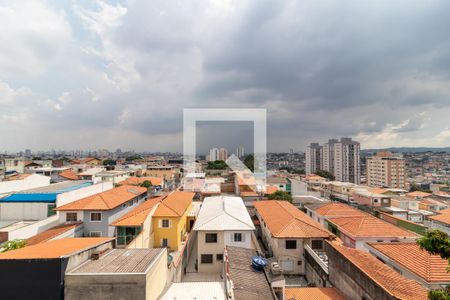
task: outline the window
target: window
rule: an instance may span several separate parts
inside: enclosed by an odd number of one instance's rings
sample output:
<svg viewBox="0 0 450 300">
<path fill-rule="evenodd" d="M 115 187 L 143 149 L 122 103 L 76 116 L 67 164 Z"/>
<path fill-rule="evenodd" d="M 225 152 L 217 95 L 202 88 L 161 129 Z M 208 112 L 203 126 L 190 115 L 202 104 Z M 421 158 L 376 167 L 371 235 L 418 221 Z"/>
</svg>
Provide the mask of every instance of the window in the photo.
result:
<svg viewBox="0 0 450 300">
<path fill-rule="evenodd" d="M 66 212 L 66 222 L 73 222 L 77 221 L 77 213 L 72 212 L 68 212 L 67 214 Z"/>
<path fill-rule="evenodd" d="M 217 254 L 216 256 L 216 260 L 219 261 L 223 261 L 223 254 Z"/>
<path fill-rule="evenodd" d="M 161 247 L 165 248 L 163 247 L 168 247 L 169 243 L 169 242 L 167 238 L 163 238 L 161 242 Z"/>
<path fill-rule="evenodd" d="M 169 228 L 170 226 L 170 220 L 166 219 L 163 219 L 161 222 L 161 227 L 164 228 Z"/>
<path fill-rule="evenodd" d="M 285 248 L 288 249 L 296 249 L 297 247 L 297 241 L 295 240 L 286 240 L 285 243 Z"/>
<path fill-rule="evenodd" d="M 297 260 L 297 265 L 300 266 L 302 265 L 302 261 L 300 259 L 298 262 Z"/>
<path fill-rule="evenodd" d="M 91 231 L 90 233 L 89 231 L 89 236 L 92 237 L 101 237 L 101 232 L 99 231 Z"/>
<path fill-rule="evenodd" d="M 205 236 L 205 243 L 217 243 L 217 234 L 215 233 L 206 233 Z"/>
<path fill-rule="evenodd" d="M 243 238 L 242 233 L 234 233 L 234 242 L 242 242 L 243 240 Z"/>
<path fill-rule="evenodd" d="M 201 263 L 204 264 L 212 264 L 213 262 L 213 255 L 211 254 L 202 254 L 201 257 Z"/>
<path fill-rule="evenodd" d="M 312 240 L 311 242 L 311 246 L 313 250 L 319 249 L 318 250 L 324 249 L 323 248 L 323 240 Z"/>
<path fill-rule="evenodd" d="M 93 222 L 101 222 L 102 220 L 102 214 L 98 212 L 94 213 L 91 213 L 90 216 L 90 221 Z"/>
</svg>

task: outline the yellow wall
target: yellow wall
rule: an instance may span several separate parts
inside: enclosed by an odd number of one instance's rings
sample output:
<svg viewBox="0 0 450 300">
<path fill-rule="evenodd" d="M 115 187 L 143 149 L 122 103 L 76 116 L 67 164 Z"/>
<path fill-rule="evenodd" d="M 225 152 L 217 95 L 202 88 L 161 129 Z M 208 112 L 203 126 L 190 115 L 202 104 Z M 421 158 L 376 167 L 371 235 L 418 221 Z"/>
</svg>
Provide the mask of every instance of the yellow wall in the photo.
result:
<svg viewBox="0 0 450 300">
<path fill-rule="evenodd" d="M 192 202 L 181 217 L 153 217 L 154 242 L 154 247 L 161 247 L 161 240 L 166 237 L 169 241 L 169 247 L 171 251 L 178 251 L 179 247 L 181 246 L 181 242 L 184 237 L 184 233 L 186 232 L 187 224 L 187 214 L 192 206 Z M 159 228 L 160 220 L 164 219 L 169 219 L 171 222 L 171 228 Z"/>
</svg>

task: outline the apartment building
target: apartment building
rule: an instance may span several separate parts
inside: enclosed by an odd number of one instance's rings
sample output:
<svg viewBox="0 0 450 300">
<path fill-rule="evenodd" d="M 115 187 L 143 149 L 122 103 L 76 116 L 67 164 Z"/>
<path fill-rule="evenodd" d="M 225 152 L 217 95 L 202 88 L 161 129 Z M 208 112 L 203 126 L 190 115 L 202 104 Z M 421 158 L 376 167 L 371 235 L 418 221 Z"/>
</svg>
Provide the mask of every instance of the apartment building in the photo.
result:
<svg viewBox="0 0 450 300">
<path fill-rule="evenodd" d="M 341 138 L 339 142 L 334 144 L 334 171 L 333 173 L 337 181 L 348 182 L 359 184 L 360 182 L 360 143 L 352 140 L 351 138 Z"/>
<path fill-rule="evenodd" d="M 314 173 L 319 170 L 321 170 L 321 146 L 317 143 L 312 143 L 306 148 L 305 157 L 306 171 L 306 175 L 309 175 Z"/>
<path fill-rule="evenodd" d="M 211 161 L 221 160 L 225 161 L 228 157 L 228 151 L 224 148 L 211 148 L 209 152 L 208 160 Z"/>
<path fill-rule="evenodd" d="M 338 141 L 337 139 L 330 139 L 327 143 L 320 145 L 317 143 L 311 143 L 306 149 L 305 155 L 306 165 L 306 175 L 310 175 L 319 170 L 325 170 L 332 173 L 337 181 L 359 184 L 361 175 L 360 172 L 360 143 L 349 138 L 343 137 Z"/>
<path fill-rule="evenodd" d="M 243 201 L 241 197 L 222 196 L 206 197 L 204 200 L 193 229 L 197 234 L 197 257 L 198 271 L 211 273 L 214 272 L 221 272 L 223 265 L 223 254 L 226 246 L 233 246 L 253 249 L 252 233 L 255 229 L 252 221 L 247 211 Z"/>
<path fill-rule="evenodd" d="M 367 182 L 368 186 L 375 187 L 401 188 L 401 189 L 405 188 L 406 183 L 405 180 L 405 159 L 395 156 L 389 151 L 382 151 L 371 157 L 368 157 L 366 162 L 367 168 Z"/>
</svg>

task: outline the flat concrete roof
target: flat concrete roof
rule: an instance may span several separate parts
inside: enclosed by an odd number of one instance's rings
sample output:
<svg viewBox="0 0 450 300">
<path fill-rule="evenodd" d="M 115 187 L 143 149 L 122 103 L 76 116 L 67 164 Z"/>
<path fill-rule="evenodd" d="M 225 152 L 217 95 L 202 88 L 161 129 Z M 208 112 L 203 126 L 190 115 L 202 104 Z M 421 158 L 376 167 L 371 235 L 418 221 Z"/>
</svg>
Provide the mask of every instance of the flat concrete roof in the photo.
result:
<svg viewBox="0 0 450 300">
<path fill-rule="evenodd" d="M 154 260 L 162 254 L 163 256 L 166 251 L 166 248 L 152 248 L 150 249 L 114 249 L 102 256 L 97 260 L 91 260 L 83 264 L 79 267 L 69 273 L 75 275 L 80 274 L 104 274 L 143 273 L 147 273 Z"/>
<path fill-rule="evenodd" d="M 81 187 L 88 186 L 88 183 L 92 185 L 91 181 L 85 180 L 80 180 L 78 181 L 66 181 L 58 183 L 51 184 L 47 186 L 36 188 L 26 190 L 19 192 L 15 193 L 17 194 L 38 193 L 59 193 L 74 190 Z"/>
</svg>

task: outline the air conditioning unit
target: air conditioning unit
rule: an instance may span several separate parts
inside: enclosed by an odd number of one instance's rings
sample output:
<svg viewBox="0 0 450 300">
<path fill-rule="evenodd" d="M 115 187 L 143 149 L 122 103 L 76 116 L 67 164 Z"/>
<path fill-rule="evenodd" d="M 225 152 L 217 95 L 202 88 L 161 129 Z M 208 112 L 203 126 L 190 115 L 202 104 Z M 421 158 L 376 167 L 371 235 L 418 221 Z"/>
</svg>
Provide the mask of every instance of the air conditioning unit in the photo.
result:
<svg viewBox="0 0 450 300">
<path fill-rule="evenodd" d="M 282 270 L 279 264 L 277 263 L 279 262 L 272 262 L 270 265 L 270 267 L 272 274 L 276 275 L 280 275 L 282 272 Z"/>
</svg>

